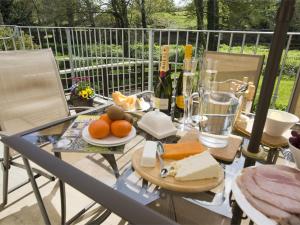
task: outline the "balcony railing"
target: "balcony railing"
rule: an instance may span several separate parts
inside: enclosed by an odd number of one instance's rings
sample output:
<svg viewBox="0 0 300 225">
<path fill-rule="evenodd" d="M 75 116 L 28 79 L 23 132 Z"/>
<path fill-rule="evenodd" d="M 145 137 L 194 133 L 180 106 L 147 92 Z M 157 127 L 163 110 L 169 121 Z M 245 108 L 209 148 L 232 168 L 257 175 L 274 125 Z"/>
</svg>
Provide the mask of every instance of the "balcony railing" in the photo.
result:
<svg viewBox="0 0 300 225">
<path fill-rule="evenodd" d="M 234 52 L 252 54 L 264 54 L 267 58 L 273 32 L 249 31 L 198 30 L 166 29 L 115 28 L 68 27 L 13 26 L 0 26 L 0 49 L 5 50 L 28 49 L 51 48 L 57 61 L 65 91 L 69 90 L 76 78 L 87 79 L 99 95 L 109 97 L 112 92 L 118 90 L 130 94 L 140 91 L 153 89 L 153 83 L 160 59 L 160 46 L 166 44 L 171 45 L 170 60 L 174 72 L 179 71 L 183 58 L 183 45 L 188 44 L 193 44 L 194 56 L 201 56 L 204 50 L 212 49 L 222 52 Z M 289 32 L 287 37 L 285 50 L 283 51 L 280 69 L 274 92 L 272 105 L 274 106 L 279 93 L 279 86 L 285 74 L 293 80 L 300 68 L 300 52 L 294 49 L 299 49 L 300 41 L 300 32 Z M 292 96 L 292 87 L 288 96 Z"/>
</svg>

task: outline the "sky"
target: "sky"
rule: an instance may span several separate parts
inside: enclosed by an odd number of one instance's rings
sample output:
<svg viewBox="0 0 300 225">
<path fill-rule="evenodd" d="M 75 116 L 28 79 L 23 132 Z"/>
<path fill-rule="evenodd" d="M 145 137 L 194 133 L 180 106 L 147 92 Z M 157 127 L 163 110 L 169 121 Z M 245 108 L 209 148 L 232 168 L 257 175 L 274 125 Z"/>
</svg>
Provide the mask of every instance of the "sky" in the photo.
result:
<svg viewBox="0 0 300 225">
<path fill-rule="evenodd" d="M 190 1 L 191 0 L 174 0 L 176 6 L 184 6 L 186 3 Z"/>
</svg>

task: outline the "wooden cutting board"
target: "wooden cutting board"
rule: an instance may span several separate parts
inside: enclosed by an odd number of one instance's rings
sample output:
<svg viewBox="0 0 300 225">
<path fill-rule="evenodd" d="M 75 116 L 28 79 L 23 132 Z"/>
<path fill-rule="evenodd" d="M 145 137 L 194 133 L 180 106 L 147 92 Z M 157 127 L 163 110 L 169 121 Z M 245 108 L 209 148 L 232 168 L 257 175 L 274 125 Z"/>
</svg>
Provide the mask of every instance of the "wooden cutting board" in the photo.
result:
<svg viewBox="0 0 300 225">
<path fill-rule="evenodd" d="M 224 179 L 224 172 L 221 166 L 217 178 L 197 180 L 195 181 L 178 181 L 173 178 L 175 177 L 170 176 L 163 178 L 160 177 L 160 164 L 158 159 L 157 159 L 155 167 L 153 168 L 142 167 L 140 164 L 142 156 L 143 148 L 140 148 L 133 153 L 132 160 L 132 165 L 137 173 L 143 178 L 148 181 L 152 183 L 165 189 L 178 192 L 193 193 L 207 191 L 212 189 L 222 182 Z M 168 161 L 164 160 L 165 164 L 171 163 L 173 161 Z"/>
<path fill-rule="evenodd" d="M 261 143 L 262 144 L 268 147 L 273 148 L 287 147 L 288 145 L 288 140 L 286 137 L 282 136 L 277 137 L 266 134 L 268 133 L 263 132 Z M 235 124 L 234 129 L 239 132 L 246 136 L 246 137 L 250 137 L 251 135 L 254 119 L 250 119 L 245 127 L 238 124 Z M 288 131 L 288 134 L 290 134 L 290 131 Z"/>
<path fill-rule="evenodd" d="M 207 148 L 205 145 L 204 147 L 209 150 L 210 154 L 215 158 L 223 161 L 229 163 L 233 161 L 235 157 L 237 152 L 240 148 L 242 142 L 242 138 L 238 136 L 234 135 L 230 135 L 229 138 L 229 144 L 224 148 Z M 192 129 L 192 130 L 186 133 L 179 141 L 180 142 L 193 141 L 198 141 L 199 131 L 195 129 Z"/>
</svg>

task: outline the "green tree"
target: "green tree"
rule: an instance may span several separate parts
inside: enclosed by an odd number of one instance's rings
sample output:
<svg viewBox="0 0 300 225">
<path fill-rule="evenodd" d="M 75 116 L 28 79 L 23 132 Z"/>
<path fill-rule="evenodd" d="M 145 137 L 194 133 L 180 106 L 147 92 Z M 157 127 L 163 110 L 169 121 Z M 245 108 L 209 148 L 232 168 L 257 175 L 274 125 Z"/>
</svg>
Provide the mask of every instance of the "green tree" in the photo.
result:
<svg viewBox="0 0 300 225">
<path fill-rule="evenodd" d="M 290 26 L 289 30 L 292 31 L 300 31 L 300 0 L 297 0 L 295 5 L 295 9 L 293 18 L 290 24 Z"/>
<path fill-rule="evenodd" d="M 146 12 L 145 7 L 145 0 L 138 0 L 136 1 L 139 7 L 141 15 L 141 20 L 142 26 L 143 28 L 147 28 Z"/>
<path fill-rule="evenodd" d="M 129 27 L 128 12 L 128 5 L 132 2 L 129 0 L 111 0 L 109 5 L 111 10 L 111 12 L 115 19 L 116 25 L 116 26 L 121 28 L 125 28 Z"/>
<path fill-rule="evenodd" d="M 96 25 L 96 23 L 95 18 L 97 14 L 101 13 L 100 10 L 103 3 L 102 1 L 98 0 L 81 0 L 80 3 L 80 16 L 81 14 L 86 22 L 85 23 L 90 26 L 95 27 Z"/>
<path fill-rule="evenodd" d="M 2 15 L 4 24 L 17 25 L 27 25 L 32 23 L 32 16 L 33 8 L 31 0 L 0 0 L 0 11 Z"/>
<path fill-rule="evenodd" d="M 96 24 L 95 20 L 96 14 L 100 12 L 101 0 L 50 0 L 52 1 L 44 0 L 30 0 L 34 3 L 35 15 L 38 22 L 44 25 L 65 26 L 71 26 L 69 27 L 78 26 L 95 26 Z"/>
<path fill-rule="evenodd" d="M 0 10 L 3 20 L 4 24 L 9 24 L 10 22 L 10 20 L 11 16 L 10 18 L 13 8 L 13 0 L 0 0 Z"/>
<path fill-rule="evenodd" d="M 145 22 L 143 17 L 143 13 L 146 19 L 146 24 L 151 27 L 160 27 L 160 24 L 164 24 L 167 22 L 165 21 L 161 21 L 164 20 L 160 17 L 161 13 L 174 13 L 176 10 L 173 0 L 135 0 L 129 6 L 128 10 L 130 21 L 130 25 L 133 26 L 141 27 L 145 27 Z"/>
<path fill-rule="evenodd" d="M 2 13 L 0 11 L 0 25 L 3 25 L 4 24 L 3 19 Z"/>
<path fill-rule="evenodd" d="M 279 2 L 275 0 L 263 0 L 265 1 L 257 0 L 245 0 L 241 1 L 237 0 L 225 1 L 227 0 L 222 0 L 220 4 L 222 5 L 220 14 L 222 22 L 221 23 L 222 29 L 245 30 L 263 30 L 261 29 L 268 30 L 273 29 L 275 20 L 276 12 Z"/>
<path fill-rule="evenodd" d="M 207 3 L 207 29 L 210 30 L 218 30 L 219 28 L 219 1 L 217 0 L 208 0 Z M 209 38 L 209 42 L 208 49 L 211 50 L 215 51 L 217 48 L 217 38 L 213 33 Z"/>
<path fill-rule="evenodd" d="M 50 1 L 46 0 L 36 0 L 36 4 L 37 4 L 40 11 L 40 19 L 42 24 L 45 24 L 53 26 L 72 26 L 76 24 L 75 21 L 75 6 L 76 0 L 54 0 Z"/>
<path fill-rule="evenodd" d="M 194 0 L 195 12 L 196 12 L 197 24 L 197 29 L 200 30 L 204 29 L 204 25 L 203 21 L 204 17 L 204 7 L 203 0 Z"/>
</svg>

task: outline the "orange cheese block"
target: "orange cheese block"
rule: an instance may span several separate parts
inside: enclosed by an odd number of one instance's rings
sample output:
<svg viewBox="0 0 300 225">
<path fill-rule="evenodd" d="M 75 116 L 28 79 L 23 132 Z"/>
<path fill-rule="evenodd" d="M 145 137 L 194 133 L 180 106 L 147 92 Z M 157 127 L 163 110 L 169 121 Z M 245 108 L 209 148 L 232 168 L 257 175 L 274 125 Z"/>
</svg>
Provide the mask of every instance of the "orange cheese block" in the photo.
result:
<svg viewBox="0 0 300 225">
<path fill-rule="evenodd" d="M 185 142 L 173 144 L 165 144 L 164 147 L 165 153 L 162 155 L 164 159 L 168 159 L 179 160 L 189 156 L 197 154 L 202 152 L 206 149 L 205 148 L 202 144 L 197 141 L 193 141 L 191 142 Z"/>
</svg>

